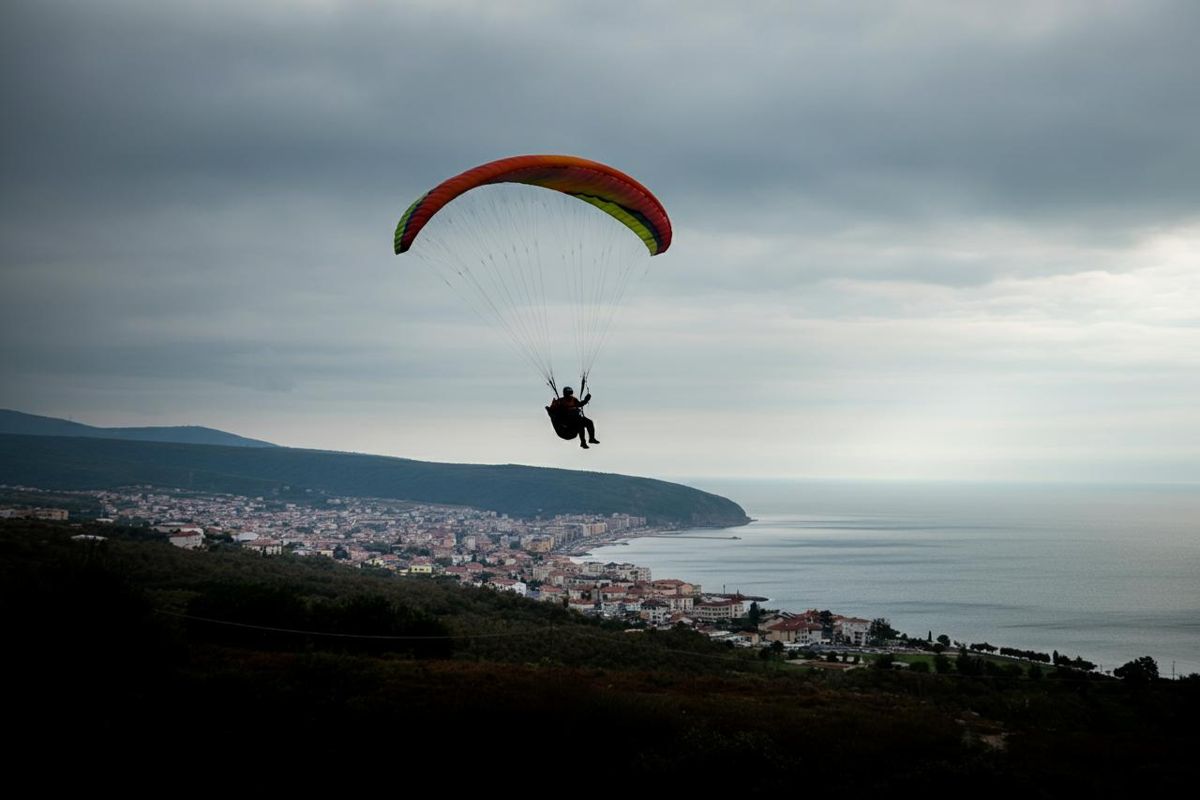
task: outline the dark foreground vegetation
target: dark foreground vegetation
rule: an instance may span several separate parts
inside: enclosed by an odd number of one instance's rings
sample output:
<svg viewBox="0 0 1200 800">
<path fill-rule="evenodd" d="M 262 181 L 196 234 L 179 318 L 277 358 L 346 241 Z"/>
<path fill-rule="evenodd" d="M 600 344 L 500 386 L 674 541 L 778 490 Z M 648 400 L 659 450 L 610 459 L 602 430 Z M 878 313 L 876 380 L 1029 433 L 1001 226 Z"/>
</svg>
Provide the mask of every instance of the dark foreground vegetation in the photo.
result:
<svg viewBox="0 0 1200 800">
<path fill-rule="evenodd" d="M 656 786 L 747 795 L 824 791 L 952 792 L 972 796 L 1049 797 L 1182 790 L 1193 773 L 1200 681 L 1122 681 L 1049 668 L 1040 680 L 1011 674 L 973 676 L 870 669 L 827 673 L 715 644 L 690 631 L 631 632 L 507 594 L 352 570 L 323 559 L 263 559 L 230 547 L 190 553 L 150 539 L 146 531 L 15 521 L 0 523 L 0 611 L 5 619 L 9 761 L 53 784 L 115 782 L 127 788 L 153 783 L 164 790 L 213 782 L 234 791 L 259 779 L 276 788 L 330 784 L 347 789 L 436 787 L 486 795 L 643 795 Z"/>
</svg>

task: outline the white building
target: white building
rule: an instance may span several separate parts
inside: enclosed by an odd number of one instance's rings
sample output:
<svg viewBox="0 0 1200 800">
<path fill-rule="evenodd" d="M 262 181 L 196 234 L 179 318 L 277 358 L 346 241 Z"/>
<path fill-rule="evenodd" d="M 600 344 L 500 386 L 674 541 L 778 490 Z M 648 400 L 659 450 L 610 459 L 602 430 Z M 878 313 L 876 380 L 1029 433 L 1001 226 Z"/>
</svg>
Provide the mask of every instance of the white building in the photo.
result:
<svg viewBox="0 0 1200 800">
<path fill-rule="evenodd" d="M 743 616 L 741 601 L 725 599 L 698 603 L 693 608 L 693 613 L 701 620 L 709 621 L 728 620 Z"/>
<path fill-rule="evenodd" d="M 190 529 L 178 531 L 169 535 L 169 540 L 172 545 L 185 549 L 197 549 L 202 546 L 204 538 L 202 529 L 196 528 L 190 528 Z"/>
<path fill-rule="evenodd" d="M 641 611 L 641 616 L 649 623 L 655 625 L 662 625 L 667 621 L 672 611 L 670 604 L 661 599 L 652 598 L 642 602 Z"/>
<path fill-rule="evenodd" d="M 860 646 L 867 643 L 869 629 L 871 624 L 869 620 L 857 618 L 841 618 L 835 622 L 835 629 L 844 642 Z"/>
<path fill-rule="evenodd" d="M 261 555 L 267 556 L 272 555 L 280 555 L 283 550 L 283 545 L 281 541 L 262 538 L 247 542 L 242 542 L 242 548 L 250 551 L 257 552 Z"/>
<path fill-rule="evenodd" d="M 500 577 L 489 580 L 489 585 L 503 591 L 508 591 L 524 597 L 527 593 L 527 583 L 513 579 Z"/>
</svg>

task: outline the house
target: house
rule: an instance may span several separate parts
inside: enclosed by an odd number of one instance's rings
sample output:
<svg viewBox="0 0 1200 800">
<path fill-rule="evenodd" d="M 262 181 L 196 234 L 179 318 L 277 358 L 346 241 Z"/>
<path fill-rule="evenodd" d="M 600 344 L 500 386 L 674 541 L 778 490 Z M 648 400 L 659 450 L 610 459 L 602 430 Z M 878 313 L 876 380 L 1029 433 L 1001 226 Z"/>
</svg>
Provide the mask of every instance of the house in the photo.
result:
<svg viewBox="0 0 1200 800">
<path fill-rule="evenodd" d="M 659 598 L 668 604 L 672 611 L 677 611 L 690 612 L 693 608 L 695 604 L 695 598 L 689 594 L 684 596 L 673 596 L 665 597 L 659 596 Z"/>
<path fill-rule="evenodd" d="M 700 619 L 708 621 L 729 620 L 742 616 L 742 602 L 735 600 L 724 599 L 698 603 L 693 608 L 695 615 Z"/>
<path fill-rule="evenodd" d="M 521 596 L 527 595 L 527 583 L 509 578 L 498 577 L 490 580 L 487 585 L 500 590 L 512 592 Z"/>
<path fill-rule="evenodd" d="M 590 598 L 570 598 L 568 608 L 584 613 L 590 614 L 595 613 L 596 609 L 595 604 Z"/>
<path fill-rule="evenodd" d="M 448 576 L 453 577 L 461 583 L 470 582 L 472 575 L 470 571 L 464 565 L 453 565 L 445 568 L 444 573 Z"/>
<path fill-rule="evenodd" d="M 198 527 L 193 527 L 189 526 L 176 530 L 168 535 L 168 539 L 172 545 L 185 549 L 196 549 L 202 546 L 204 539 L 203 529 Z"/>
<path fill-rule="evenodd" d="M 834 630 L 840 636 L 842 640 L 848 643 L 861 646 L 867 643 L 871 622 L 865 619 L 849 617 L 835 617 L 834 624 Z"/>
<path fill-rule="evenodd" d="M 628 563 L 624 563 L 616 566 L 614 573 L 623 580 L 641 583 L 647 583 L 651 581 L 651 570 L 647 567 L 640 567 L 636 565 Z"/>
<path fill-rule="evenodd" d="M 640 616 L 652 625 L 661 625 L 666 622 L 671 613 L 671 609 L 670 604 L 660 599 L 651 598 L 642 602 Z"/>
<path fill-rule="evenodd" d="M 778 641 L 787 644 L 810 644 L 822 641 L 823 635 L 823 629 L 820 624 L 807 621 L 804 617 L 792 617 L 780 619 L 767 625 L 765 633 L 767 640 L 773 642 Z"/>
<path fill-rule="evenodd" d="M 623 602 L 620 600 L 601 600 L 600 607 L 600 613 L 606 617 L 617 617 L 623 615 Z"/>
<path fill-rule="evenodd" d="M 560 587 L 550 585 L 542 584 L 538 591 L 537 599 L 543 601 L 561 603 L 565 593 Z"/>
<path fill-rule="evenodd" d="M 585 587 L 575 586 L 571 586 L 566 589 L 568 597 L 572 600 L 579 600 L 586 599 L 592 602 L 593 598 L 593 588 L 589 586 Z"/>
<path fill-rule="evenodd" d="M 663 596 L 689 596 L 699 593 L 699 586 L 675 579 L 662 579 L 653 581 L 650 584 L 652 590 L 656 595 Z"/>
<path fill-rule="evenodd" d="M 251 541 L 242 543 L 241 547 L 246 550 L 256 552 L 260 555 L 266 556 L 275 555 L 280 555 L 283 550 L 282 542 L 272 539 L 261 538 Z"/>
<path fill-rule="evenodd" d="M 640 615 L 642 608 L 643 602 L 640 597 L 626 596 L 621 603 L 622 609 L 625 613 Z"/>
<path fill-rule="evenodd" d="M 611 601 L 615 602 L 624 600 L 628 592 L 628 587 L 624 585 L 612 585 L 600 588 L 600 597 L 603 603 Z"/>
</svg>

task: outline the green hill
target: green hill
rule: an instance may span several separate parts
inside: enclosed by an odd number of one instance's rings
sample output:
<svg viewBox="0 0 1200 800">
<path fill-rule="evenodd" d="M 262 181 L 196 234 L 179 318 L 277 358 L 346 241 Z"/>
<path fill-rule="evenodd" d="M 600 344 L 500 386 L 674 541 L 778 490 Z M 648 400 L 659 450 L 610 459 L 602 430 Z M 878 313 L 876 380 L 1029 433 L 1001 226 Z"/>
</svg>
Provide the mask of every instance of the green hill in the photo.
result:
<svg viewBox="0 0 1200 800">
<path fill-rule="evenodd" d="M 235 446 L 240 447 L 276 447 L 272 443 L 248 438 L 210 428 L 197 426 L 141 427 L 97 427 L 62 419 L 30 414 L 7 409 L 0 409 L 0 434 L 78 437 Z"/>
<path fill-rule="evenodd" d="M 321 493 L 340 496 L 381 497 L 451 505 L 463 505 L 525 517 L 563 513 L 632 513 L 662 524 L 726 527 L 749 521 L 742 507 L 723 497 L 664 481 L 611 474 L 509 465 L 443 464 L 388 457 L 276 447 L 264 448 L 213 446 L 61 437 L 0 435 L 0 484 L 29 486 L 54 490 L 104 489 L 138 484 L 249 495 Z"/>
</svg>

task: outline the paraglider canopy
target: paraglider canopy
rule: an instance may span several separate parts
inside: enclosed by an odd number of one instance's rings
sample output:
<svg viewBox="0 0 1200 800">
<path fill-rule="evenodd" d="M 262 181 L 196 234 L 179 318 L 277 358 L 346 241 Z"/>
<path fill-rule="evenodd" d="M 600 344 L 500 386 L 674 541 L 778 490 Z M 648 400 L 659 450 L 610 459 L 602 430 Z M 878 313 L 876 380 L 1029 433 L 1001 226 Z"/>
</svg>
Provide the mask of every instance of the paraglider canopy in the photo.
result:
<svg viewBox="0 0 1200 800">
<path fill-rule="evenodd" d="M 478 314 L 500 330 L 557 394 L 553 352 L 574 337 L 581 387 L 586 381 L 632 278 L 644 274 L 650 257 L 667 251 L 673 234 L 667 213 L 656 197 L 636 179 L 608 165 L 572 155 L 527 155 L 501 159 L 470 169 L 433 187 L 410 205 L 395 228 L 394 253 L 410 252 L 429 265 Z"/>
<path fill-rule="evenodd" d="M 549 155 L 529 155 L 500 159 L 474 168 L 443 182 L 416 200 L 403 215 L 395 231 L 394 246 L 396 255 L 406 252 L 427 222 L 445 206 L 463 193 L 484 185 L 503 183 L 517 183 L 557 190 L 591 204 L 618 220 L 641 238 L 652 256 L 664 252 L 669 248 L 672 234 L 669 218 L 656 197 L 630 176 L 604 164 L 573 156 Z"/>
</svg>

